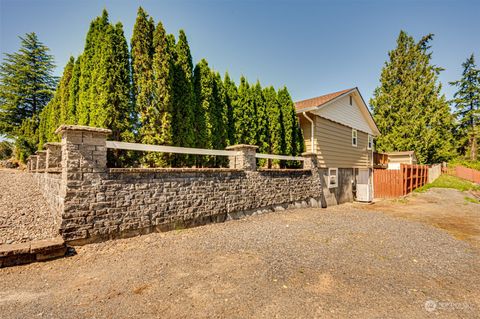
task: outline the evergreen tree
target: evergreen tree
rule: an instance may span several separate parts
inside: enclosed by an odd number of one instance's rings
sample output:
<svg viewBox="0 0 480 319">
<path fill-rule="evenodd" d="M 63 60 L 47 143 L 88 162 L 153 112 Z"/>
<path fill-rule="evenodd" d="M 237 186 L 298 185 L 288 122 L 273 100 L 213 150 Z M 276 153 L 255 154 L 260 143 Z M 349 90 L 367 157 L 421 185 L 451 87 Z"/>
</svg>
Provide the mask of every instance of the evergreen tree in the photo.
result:
<svg viewBox="0 0 480 319">
<path fill-rule="evenodd" d="M 268 130 L 270 138 L 270 142 L 266 151 L 267 153 L 274 154 L 282 154 L 282 146 L 285 142 L 281 143 L 285 135 L 283 131 L 282 124 L 281 107 L 279 103 L 277 98 L 277 94 L 274 88 L 271 86 L 264 89 L 263 94 L 265 100 L 266 106 L 266 111 L 268 118 Z"/>
<path fill-rule="evenodd" d="M 102 51 L 101 47 L 106 45 L 104 37 L 108 24 L 108 14 L 106 10 L 103 10 L 101 17 L 98 17 L 91 22 L 89 30 L 87 34 L 85 46 L 82 56 L 79 82 L 78 99 L 78 105 L 76 105 L 76 115 L 78 124 L 83 125 L 89 125 L 90 119 L 91 108 L 95 107 L 94 104 L 97 100 L 95 84 L 100 67 L 100 56 Z"/>
<path fill-rule="evenodd" d="M 458 138 L 459 150 L 463 156 L 468 152 L 471 160 L 477 160 L 479 132 L 478 125 L 480 121 L 480 72 L 475 63 L 474 55 L 472 54 L 462 65 L 463 68 L 462 77 L 459 81 L 450 82 L 450 84 L 458 88 L 457 92 L 454 94 L 454 98 L 451 102 L 454 106 L 456 110 L 455 114 L 458 121 Z"/>
<path fill-rule="evenodd" d="M 195 120 L 197 147 L 219 149 L 223 149 L 228 145 L 227 140 L 226 123 L 227 119 L 224 88 L 219 74 L 214 72 L 210 69 L 206 60 L 202 59 L 195 69 L 194 74 L 194 84 L 196 100 Z M 224 160 L 213 157 L 208 159 L 207 164 L 210 166 L 224 165 Z"/>
<path fill-rule="evenodd" d="M 224 92 L 224 98 L 226 110 L 226 123 L 227 145 L 232 145 L 237 144 L 235 137 L 235 125 L 234 110 L 238 96 L 238 90 L 235 82 L 230 79 L 228 73 L 225 73 L 223 82 Z"/>
<path fill-rule="evenodd" d="M 194 89 L 196 106 L 194 110 L 195 118 L 194 124 L 195 136 L 195 146 L 199 148 L 212 148 L 212 137 L 213 125 L 210 111 L 214 108 L 213 93 L 213 80 L 211 75 L 211 71 L 206 60 L 202 59 L 196 66 L 194 70 Z"/>
<path fill-rule="evenodd" d="M 186 36 L 183 30 L 180 30 L 178 41 L 175 47 L 174 62 L 174 79 L 173 102 L 173 141 L 175 146 L 191 147 L 196 145 L 195 138 L 195 131 L 194 124 L 197 114 L 194 114 L 195 104 L 193 88 L 193 69 L 192 58 Z M 193 158 L 188 159 L 188 157 L 182 156 L 176 156 L 178 165 L 182 165 L 193 164 Z"/>
<path fill-rule="evenodd" d="M 146 14 L 142 7 L 139 7 L 131 41 L 132 78 L 133 80 L 133 93 L 136 111 L 139 116 L 139 140 L 142 141 L 152 140 L 157 133 L 153 127 L 150 118 L 155 112 L 155 108 L 153 104 L 154 95 L 153 62 L 154 46 L 153 42 L 154 24 L 153 19 Z"/>
<path fill-rule="evenodd" d="M 172 48 L 162 24 L 158 23 L 154 33 L 153 43 L 154 51 L 152 64 L 153 86 L 153 102 L 142 123 L 142 143 L 161 145 L 173 145 L 172 125 L 174 72 L 173 65 Z M 152 152 L 145 155 L 143 159 L 144 163 L 150 166 L 165 166 L 172 163 L 170 154 Z"/>
<path fill-rule="evenodd" d="M 280 131 L 284 133 L 283 148 L 283 154 L 297 156 L 304 152 L 304 144 L 301 130 L 293 101 L 286 87 L 285 88 L 280 89 L 277 94 L 279 103 L 281 108 L 281 114 L 283 129 Z M 300 165 L 300 163 L 296 162 L 287 161 L 286 165 L 296 167 Z"/>
<path fill-rule="evenodd" d="M 261 83 L 257 80 L 256 84 L 252 87 L 253 95 L 255 106 L 255 118 L 257 122 L 256 125 L 257 128 L 256 133 L 256 141 L 255 145 L 259 147 L 257 151 L 261 153 L 267 152 L 269 148 L 270 142 L 269 126 L 266 102 L 262 93 Z M 262 166 L 263 161 L 259 162 Z"/>
<path fill-rule="evenodd" d="M 40 122 L 38 130 L 38 149 L 42 149 L 45 143 L 50 142 L 59 141 L 60 137 L 54 132 L 61 124 L 65 124 L 67 116 L 69 96 L 70 92 L 69 87 L 75 62 L 73 57 L 71 57 L 65 68 L 56 90 L 54 96 L 40 114 Z"/>
<path fill-rule="evenodd" d="M 376 141 L 376 148 L 382 152 L 415 150 L 420 163 L 433 163 L 447 160 L 453 156 L 452 137 L 452 118 L 447 102 L 441 92 L 441 85 L 438 81 L 438 75 L 443 69 L 431 64 L 431 55 L 429 43 L 434 35 L 428 34 L 417 43 L 402 30 L 397 40 L 397 47 L 389 53 L 389 61 L 386 62 L 381 74 L 380 85 L 374 92 L 374 96 L 370 102 L 373 107 L 374 117 L 381 134 Z"/>
<path fill-rule="evenodd" d="M 235 141 L 239 144 L 243 144 L 256 145 L 257 141 L 257 125 L 255 107 L 255 100 L 253 94 L 253 90 L 243 75 L 240 80 L 240 84 L 238 88 L 238 97 L 233 113 L 235 128 Z"/>
<path fill-rule="evenodd" d="M 21 43 L 21 47 L 19 51 L 11 54 L 7 53 L 0 67 L 0 133 L 12 138 L 16 138 L 21 136 L 24 129 L 16 130 L 21 127 L 26 119 L 32 118 L 31 124 L 35 130 L 38 123 L 38 115 L 51 99 L 56 85 L 56 79 L 53 75 L 54 66 L 53 57 L 49 53 L 49 49 L 40 41 L 35 33 L 28 33 L 24 37 L 20 37 Z"/>
<path fill-rule="evenodd" d="M 78 120 L 77 111 L 77 107 L 79 103 L 79 81 L 81 77 L 81 66 L 82 56 L 80 55 L 75 62 L 72 72 L 71 80 L 68 87 L 69 93 L 68 101 L 66 110 L 66 114 L 65 123 L 68 124 L 77 124 Z"/>
</svg>

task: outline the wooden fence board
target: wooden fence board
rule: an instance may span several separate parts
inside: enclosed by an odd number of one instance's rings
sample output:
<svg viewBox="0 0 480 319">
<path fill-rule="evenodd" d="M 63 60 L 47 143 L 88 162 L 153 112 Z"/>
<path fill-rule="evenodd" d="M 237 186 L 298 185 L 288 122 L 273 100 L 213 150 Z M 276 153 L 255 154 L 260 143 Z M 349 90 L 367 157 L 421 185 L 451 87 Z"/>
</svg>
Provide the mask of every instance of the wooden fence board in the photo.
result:
<svg viewBox="0 0 480 319">
<path fill-rule="evenodd" d="M 428 180 L 428 167 L 424 165 L 406 165 L 402 164 L 398 170 L 374 169 L 374 193 L 376 198 L 393 198 L 405 195 L 413 191 L 413 190 L 426 184 Z"/>
</svg>

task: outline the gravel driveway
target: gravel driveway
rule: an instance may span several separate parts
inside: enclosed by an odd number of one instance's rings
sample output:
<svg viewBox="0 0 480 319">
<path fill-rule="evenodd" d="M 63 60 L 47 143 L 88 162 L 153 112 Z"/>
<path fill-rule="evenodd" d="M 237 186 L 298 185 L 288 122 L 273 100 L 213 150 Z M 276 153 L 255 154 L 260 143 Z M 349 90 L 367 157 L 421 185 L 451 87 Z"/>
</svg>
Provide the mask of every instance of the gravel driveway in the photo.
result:
<svg viewBox="0 0 480 319">
<path fill-rule="evenodd" d="M 446 232 L 428 225 L 346 206 L 324 209 L 303 209 L 272 213 L 224 223 L 78 247 L 76 256 L 44 263 L 0 269 L 0 313 L 2 318 L 319 318 L 325 317 L 342 318 L 478 318 L 480 295 L 480 251 L 476 247 L 454 238 Z"/>
<path fill-rule="evenodd" d="M 54 217 L 31 175 L 18 170 L 0 169 L 0 244 L 7 244 L 25 242 L 33 240 L 47 239 L 56 237 L 58 234 L 54 225 Z"/>
</svg>

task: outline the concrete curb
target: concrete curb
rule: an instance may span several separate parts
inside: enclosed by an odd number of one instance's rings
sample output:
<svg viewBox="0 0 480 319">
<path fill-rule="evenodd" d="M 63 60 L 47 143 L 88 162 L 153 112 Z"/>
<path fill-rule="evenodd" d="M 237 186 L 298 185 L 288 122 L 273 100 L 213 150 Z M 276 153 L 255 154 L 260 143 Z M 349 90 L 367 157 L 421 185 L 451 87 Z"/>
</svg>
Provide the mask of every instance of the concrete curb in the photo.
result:
<svg viewBox="0 0 480 319">
<path fill-rule="evenodd" d="M 67 246 L 62 238 L 55 238 L 53 239 L 41 240 L 24 243 L 14 244 L 8 244 L 0 245 L 0 268 L 24 264 L 38 261 L 42 261 L 61 257 L 65 256 L 67 250 Z"/>
</svg>

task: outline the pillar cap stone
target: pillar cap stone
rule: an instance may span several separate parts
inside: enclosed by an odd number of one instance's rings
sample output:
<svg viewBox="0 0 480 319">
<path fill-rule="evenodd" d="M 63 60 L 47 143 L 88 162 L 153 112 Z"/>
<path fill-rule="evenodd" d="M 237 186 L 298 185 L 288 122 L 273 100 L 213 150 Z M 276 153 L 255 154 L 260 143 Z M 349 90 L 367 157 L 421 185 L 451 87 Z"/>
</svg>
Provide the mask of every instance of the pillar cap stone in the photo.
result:
<svg viewBox="0 0 480 319">
<path fill-rule="evenodd" d="M 256 149 L 254 150 L 258 149 L 258 146 L 254 145 L 242 144 L 234 144 L 236 145 L 227 146 L 226 148 L 227 150 L 232 149 L 238 149 L 245 148 Z"/>
<path fill-rule="evenodd" d="M 47 150 L 37 150 L 35 153 L 39 155 L 47 152 L 45 151 Z"/>
<path fill-rule="evenodd" d="M 87 126 L 75 125 L 61 125 L 60 127 L 56 129 L 55 133 L 58 134 L 62 133 L 66 131 L 76 131 L 89 132 L 105 134 L 110 134 L 113 132 L 109 129 L 103 128 L 99 128 Z"/>
<path fill-rule="evenodd" d="M 61 146 L 61 143 L 57 142 L 49 142 L 44 144 L 45 147 L 52 146 Z"/>
</svg>

